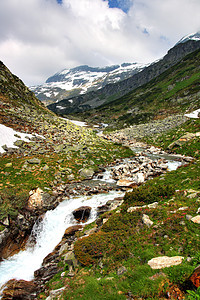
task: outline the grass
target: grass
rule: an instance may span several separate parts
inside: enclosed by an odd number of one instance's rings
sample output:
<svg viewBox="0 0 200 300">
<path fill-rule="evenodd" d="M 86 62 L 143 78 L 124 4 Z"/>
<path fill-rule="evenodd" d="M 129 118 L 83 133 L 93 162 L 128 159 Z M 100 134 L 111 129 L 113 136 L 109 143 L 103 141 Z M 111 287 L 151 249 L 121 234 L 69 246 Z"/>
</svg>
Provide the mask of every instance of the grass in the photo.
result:
<svg viewBox="0 0 200 300">
<path fill-rule="evenodd" d="M 195 268 L 200 263 L 199 246 L 199 224 L 193 223 L 190 218 L 196 216 L 199 207 L 200 185 L 199 175 L 200 161 L 198 158 L 186 165 L 147 182 L 143 185 L 126 194 L 122 206 L 115 211 L 108 212 L 101 216 L 102 220 L 108 218 L 99 231 L 88 236 L 84 236 L 75 243 L 75 254 L 80 264 L 73 279 L 66 277 L 64 286 L 67 286 L 62 296 L 63 299 L 126 299 L 130 297 L 134 299 L 166 299 L 168 293 L 172 299 L 197 299 L 199 291 L 189 284 L 188 279 Z M 199 120 L 190 120 L 175 131 L 171 131 L 165 135 L 152 139 L 156 145 L 166 148 L 174 139 L 178 138 L 186 132 L 195 132 L 199 130 Z M 184 256 L 183 262 L 179 265 L 154 271 L 147 263 L 152 258 L 163 255 L 170 256 Z M 144 213 L 154 222 L 151 227 L 145 226 L 141 220 Z M 155 209 L 142 206 L 157 201 L 158 205 Z M 138 210 L 128 213 L 127 208 L 136 206 L 140 206 Z M 181 150 L 187 154 L 191 151 L 191 144 Z M 118 271 L 123 265 L 125 272 L 119 276 Z"/>
</svg>

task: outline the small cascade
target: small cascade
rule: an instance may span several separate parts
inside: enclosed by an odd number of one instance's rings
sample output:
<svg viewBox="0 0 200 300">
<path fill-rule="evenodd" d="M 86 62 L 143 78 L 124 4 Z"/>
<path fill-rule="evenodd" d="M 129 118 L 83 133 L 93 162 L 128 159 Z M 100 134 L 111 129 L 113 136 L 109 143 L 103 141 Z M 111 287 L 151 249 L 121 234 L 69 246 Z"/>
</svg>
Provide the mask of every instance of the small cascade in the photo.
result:
<svg viewBox="0 0 200 300">
<path fill-rule="evenodd" d="M 90 196 L 85 196 L 63 200 L 55 209 L 47 212 L 41 222 L 35 224 L 25 250 L 5 260 L 0 263 L 0 287 L 11 279 L 17 279 L 32 280 L 34 276 L 34 271 L 40 268 L 44 258 L 53 250 L 60 241 L 66 229 L 67 228 L 77 223 L 73 216 L 72 211 L 81 206 L 89 206 L 92 208 L 89 220 L 85 224 L 91 223 L 96 219 L 97 211 L 97 207 L 106 204 L 107 201 L 123 195 L 125 193 L 114 191 L 112 191 L 107 194 L 100 194 L 89 197 Z M 33 239 L 36 242 L 33 244 Z"/>
</svg>

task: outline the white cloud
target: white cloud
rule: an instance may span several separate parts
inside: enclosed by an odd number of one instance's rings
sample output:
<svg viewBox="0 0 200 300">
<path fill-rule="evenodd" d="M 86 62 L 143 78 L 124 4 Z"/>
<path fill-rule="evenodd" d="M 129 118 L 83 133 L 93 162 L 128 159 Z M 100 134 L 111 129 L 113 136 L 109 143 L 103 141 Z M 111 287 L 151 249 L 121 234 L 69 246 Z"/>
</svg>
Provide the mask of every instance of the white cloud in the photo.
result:
<svg viewBox="0 0 200 300">
<path fill-rule="evenodd" d="M 0 59 L 18 76 L 28 85 L 42 83 L 49 76 L 63 68 L 86 64 L 93 66 L 99 66 L 124 62 L 150 62 L 160 57 L 181 38 L 188 33 L 198 31 L 200 27 L 199 13 L 200 9 L 200 0 L 194 0 L 126 0 L 123 4 L 128 4 L 130 8 L 127 14 L 122 10 L 117 8 L 109 8 L 108 1 L 98 0 L 64 0 L 62 5 L 57 4 L 56 0 L 8 0 L 0 2 L 0 55 Z"/>
</svg>

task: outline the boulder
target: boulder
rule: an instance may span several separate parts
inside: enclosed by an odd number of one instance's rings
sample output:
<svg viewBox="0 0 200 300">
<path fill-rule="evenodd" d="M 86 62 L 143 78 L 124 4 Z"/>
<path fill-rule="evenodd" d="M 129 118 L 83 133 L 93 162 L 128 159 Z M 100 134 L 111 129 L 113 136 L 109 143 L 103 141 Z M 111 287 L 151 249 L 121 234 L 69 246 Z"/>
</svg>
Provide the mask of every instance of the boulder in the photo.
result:
<svg viewBox="0 0 200 300">
<path fill-rule="evenodd" d="M 80 222 L 86 222 L 88 219 L 90 215 L 91 207 L 87 206 L 83 206 L 81 207 L 80 207 L 76 209 L 72 212 L 75 219 Z"/>
<path fill-rule="evenodd" d="M 84 227 L 81 225 L 74 225 L 76 226 L 72 226 L 68 228 L 65 230 L 64 237 L 74 236 L 72 235 L 76 234 L 74 233 L 82 229 Z"/>
<path fill-rule="evenodd" d="M 41 160 L 37 158 L 33 158 L 26 161 L 30 164 L 40 164 L 41 162 Z"/>
<path fill-rule="evenodd" d="M 191 217 L 191 221 L 197 224 L 200 224 L 200 215 L 198 215 L 192 218 Z"/>
<path fill-rule="evenodd" d="M 143 213 L 142 220 L 143 222 L 146 226 L 151 227 L 153 225 L 153 221 L 151 221 L 148 215 L 144 214 Z"/>
<path fill-rule="evenodd" d="M 197 288 L 200 287 L 200 265 L 198 265 L 195 269 L 192 275 L 191 275 L 189 279 Z"/>
<path fill-rule="evenodd" d="M 131 187 L 136 183 L 134 181 L 126 179 L 122 179 L 118 180 L 116 184 L 118 185 L 116 186 L 125 187 Z"/>
<path fill-rule="evenodd" d="M 6 284 L 6 286 L 4 290 L 3 291 L 3 295 L 1 299 L 18 299 L 27 300 L 34 299 L 34 294 L 32 294 L 36 291 L 36 287 L 35 284 L 31 281 L 20 280 L 10 279 Z"/>
<path fill-rule="evenodd" d="M 92 168 L 85 168 L 81 169 L 79 173 L 81 174 L 79 175 L 85 179 L 91 179 L 93 176 L 95 172 L 94 171 Z"/>
<path fill-rule="evenodd" d="M 180 264 L 184 258 L 185 257 L 177 256 L 172 257 L 164 256 L 160 256 L 162 257 L 158 257 L 151 259 L 152 260 L 148 261 L 148 265 L 153 269 L 161 269 L 167 267 L 169 267 Z"/>
</svg>

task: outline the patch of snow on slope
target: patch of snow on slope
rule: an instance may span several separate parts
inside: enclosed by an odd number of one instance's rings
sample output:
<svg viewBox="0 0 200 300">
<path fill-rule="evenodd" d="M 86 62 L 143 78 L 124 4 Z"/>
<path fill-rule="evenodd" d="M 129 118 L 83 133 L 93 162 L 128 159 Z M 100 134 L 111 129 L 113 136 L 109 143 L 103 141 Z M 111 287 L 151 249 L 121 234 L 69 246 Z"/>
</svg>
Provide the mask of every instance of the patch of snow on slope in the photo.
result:
<svg viewBox="0 0 200 300">
<path fill-rule="evenodd" d="M 1 147 L 5 145 L 9 148 L 9 147 L 14 148 L 19 148 L 13 144 L 15 143 L 18 139 L 23 140 L 27 142 L 30 142 L 29 138 L 30 139 L 34 137 L 34 135 L 25 133 L 18 132 L 9 127 L 6 126 L 2 124 L 0 124 L 0 153 L 4 153 L 6 151 Z M 40 137 L 45 138 L 41 136 L 40 136 Z M 36 135 L 38 136 L 39 135 L 35 134 Z M 20 137 L 17 137 L 18 136 Z"/>
<path fill-rule="evenodd" d="M 190 113 L 184 115 L 187 117 L 192 118 L 198 118 L 198 113 L 200 113 L 200 109 L 198 109 Z"/>
</svg>

